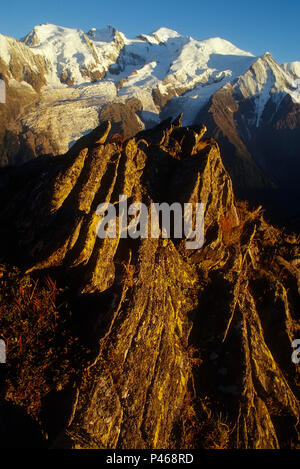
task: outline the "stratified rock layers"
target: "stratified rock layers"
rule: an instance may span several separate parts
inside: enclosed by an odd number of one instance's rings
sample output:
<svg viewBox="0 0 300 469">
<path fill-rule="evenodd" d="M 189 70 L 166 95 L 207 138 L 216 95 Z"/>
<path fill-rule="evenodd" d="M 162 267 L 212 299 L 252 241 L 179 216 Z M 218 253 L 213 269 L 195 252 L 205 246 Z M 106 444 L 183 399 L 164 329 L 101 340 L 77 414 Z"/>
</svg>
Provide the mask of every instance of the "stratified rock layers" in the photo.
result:
<svg viewBox="0 0 300 469">
<path fill-rule="evenodd" d="M 67 445 L 76 448 L 173 448 L 194 447 L 275 448 L 296 446 L 299 411 L 297 399 L 297 369 L 291 360 L 291 343 L 297 336 L 296 312 L 299 307 L 299 238 L 286 236 L 265 222 L 260 208 L 254 212 L 236 205 L 229 176 L 224 168 L 217 143 L 202 138 L 205 129 L 181 127 L 178 119 L 172 124 L 166 121 L 151 131 L 145 131 L 126 141 L 105 142 L 111 126 L 106 123 L 78 141 L 66 155 L 53 158 L 42 157 L 8 172 L 3 178 L 1 193 L 3 204 L 0 212 L 2 247 L 2 255 L 27 270 L 59 272 L 73 285 L 81 315 L 88 314 L 91 307 L 94 315 L 93 336 L 94 360 L 85 369 L 81 382 L 76 383 L 76 396 L 67 426 L 53 439 L 55 447 Z M 141 238 L 135 239 L 100 239 L 95 235 L 99 218 L 95 211 L 100 203 L 109 202 L 117 206 L 122 193 L 131 202 L 143 202 L 149 207 L 152 202 L 205 203 L 205 244 L 200 250 L 186 250 L 184 239 Z"/>
</svg>

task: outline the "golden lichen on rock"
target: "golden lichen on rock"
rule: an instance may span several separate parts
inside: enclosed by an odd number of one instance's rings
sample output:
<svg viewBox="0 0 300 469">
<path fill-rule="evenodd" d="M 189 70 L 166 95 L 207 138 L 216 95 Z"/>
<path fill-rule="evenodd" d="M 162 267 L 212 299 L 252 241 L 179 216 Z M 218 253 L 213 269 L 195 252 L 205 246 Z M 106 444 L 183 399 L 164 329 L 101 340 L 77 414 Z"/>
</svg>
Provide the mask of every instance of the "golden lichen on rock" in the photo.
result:
<svg viewBox="0 0 300 469">
<path fill-rule="evenodd" d="M 251 210 L 244 204 L 235 201 L 230 178 L 223 165 L 218 145 L 215 141 L 202 139 L 206 128 L 182 128 L 178 118 L 174 123 L 166 122 L 151 130 L 141 132 L 129 140 L 117 139 L 107 140 L 111 126 L 107 122 L 78 141 L 67 154 L 56 158 L 40 158 L 9 174 L 9 179 L 1 190 L 3 205 L 0 211 L 2 258 L 37 277 L 48 274 L 71 286 L 65 302 L 73 313 L 73 327 L 77 331 L 84 358 L 71 387 L 76 390 L 68 418 L 60 422 L 48 434 L 51 447 L 96 448 L 265 448 L 293 447 L 297 445 L 297 425 L 299 420 L 298 391 L 299 372 L 291 360 L 291 344 L 299 332 L 296 314 L 299 307 L 299 238 L 279 231 L 265 222 L 262 209 Z M 205 244 L 200 250 L 186 250 L 184 240 L 174 238 L 100 239 L 96 235 L 98 205 L 107 201 L 118 206 L 120 194 L 126 195 L 131 202 L 143 202 L 148 208 L 152 202 L 205 203 Z M 55 397 L 63 403 L 66 395 L 62 392 Z M 35 416 L 46 427 L 42 414 Z"/>
</svg>

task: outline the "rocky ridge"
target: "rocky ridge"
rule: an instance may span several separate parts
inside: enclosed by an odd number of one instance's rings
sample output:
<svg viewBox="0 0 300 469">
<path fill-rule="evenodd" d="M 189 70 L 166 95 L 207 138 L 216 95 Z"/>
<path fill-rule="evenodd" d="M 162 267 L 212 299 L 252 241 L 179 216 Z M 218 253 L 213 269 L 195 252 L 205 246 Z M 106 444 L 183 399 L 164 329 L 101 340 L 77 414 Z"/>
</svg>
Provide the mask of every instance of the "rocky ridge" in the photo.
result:
<svg viewBox="0 0 300 469">
<path fill-rule="evenodd" d="M 70 372 L 69 383 L 52 390 L 55 407 L 69 410 L 61 421 L 59 415 L 45 421 L 46 403 L 37 417 L 51 447 L 98 448 L 284 448 L 297 446 L 299 414 L 299 370 L 291 361 L 291 344 L 299 332 L 299 238 L 293 235 L 288 236 L 266 223 L 261 207 L 253 211 L 235 201 L 230 177 L 224 167 L 217 142 L 203 137 L 205 127 L 182 127 L 180 117 L 172 123 L 170 119 L 151 130 L 141 132 L 129 139 L 109 141 L 110 122 L 106 122 L 81 139 L 63 156 L 38 158 L 18 168 L 8 169 L 1 174 L 1 260 L 39 277 L 48 274 L 58 281 L 70 285 L 69 304 L 80 329 L 79 338 L 88 342 L 90 353 L 82 361 L 80 374 L 74 378 Z M 205 203 L 205 245 L 197 251 L 186 250 L 184 240 L 174 238 L 100 239 L 96 237 L 97 206 L 104 202 L 118 203 L 119 194 L 124 194 L 133 202 L 143 202 L 148 206 L 153 202 Z M 9 399 L 19 401 L 12 390 Z"/>
</svg>

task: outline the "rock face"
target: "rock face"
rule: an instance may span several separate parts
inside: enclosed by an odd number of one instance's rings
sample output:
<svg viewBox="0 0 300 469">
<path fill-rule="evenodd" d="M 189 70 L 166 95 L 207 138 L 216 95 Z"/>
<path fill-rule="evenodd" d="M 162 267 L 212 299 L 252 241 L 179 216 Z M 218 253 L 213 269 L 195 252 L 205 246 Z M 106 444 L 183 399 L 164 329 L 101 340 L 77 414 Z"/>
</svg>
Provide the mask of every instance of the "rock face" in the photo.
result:
<svg viewBox="0 0 300 469">
<path fill-rule="evenodd" d="M 110 136 L 114 136 L 116 134 L 126 138 L 130 137 L 136 134 L 145 128 L 139 117 L 137 113 L 142 111 L 143 109 L 142 103 L 138 99 L 134 98 L 130 98 L 124 103 L 119 103 L 111 104 L 104 106 L 100 113 L 100 121 L 103 122 L 110 120 L 112 128 L 111 126 Z"/>
<path fill-rule="evenodd" d="M 36 136 L 39 142 L 27 142 L 29 134 L 35 134 L 31 131 L 27 132 L 27 139 L 25 135 L 26 131 L 22 127 L 19 118 L 28 107 L 33 106 L 38 100 L 41 88 L 47 84 L 45 76 L 48 70 L 48 66 L 46 58 L 42 56 L 34 54 L 31 50 L 22 43 L 14 39 L 0 35 L 0 45 L 1 49 L 0 64 L 0 78 L 5 81 L 6 91 L 6 103 L 0 104 L 0 166 L 10 165 L 26 161 L 37 155 L 41 149 L 40 143 L 45 136 L 41 135 Z M 46 150 L 47 145 L 41 147 Z"/>
<path fill-rule="evenodd" d="M 223 87 L 213 95 L 206 106 L 201 110 L 195 123 L 205 121 L 208 129 L 209 136 L 216 138 L 221 146 L 224 163 L 232 178 L 236 195 L 243 198 L 263 204 L 277 221 L 286 217 L 298 215 L 299 210 L 297 201 L 300 195 L 296 178 L 299 173 L 299 163 L 298 152 L 300 107 L 299 102 L 299 93 L 289 94 L 282 90 L 292 90 L 294 85 L 290 82 L 290 75 L 277 64 L 270 54 L 266 54 L 254 63 L 246 73 L 239 77 L 236 82 Z"/>
<path fill-rule="evenodd" d="M 39 276 L 46 272 L 70 285 L 73 310 L 89 330 L 88 339 L 93 358 L 83 364 L 80 378 L 73 383 L 72 392 L 55 392 L 59 408 L 69 408 L 69 414 L 63 423 L 58 420 L 49 435 L 50 447 L 97 448 L 264 448 L 295 447 L 297 443 L 297 424 L 299 420 L 297 367 L 291 361 L 291 344 L 299 332 L 296 316 L 299 306 L 299 238 L 287 236 L 265 223 L 261 209 L 251 211 L 235 202 L 231 180 L 223 165 L 218 145 L 214 140 L 203 140 L 204 128 L 181 128 L 180 118 L 172 123 L 168 121 L 125 141 L 106 141 L 111 123 L 105 123 L 78 141 L 65 155 L 53 158 L 41 157 L 18 168 L 1 172 L 1 259 Z M 99 217 L 95 212 L 100 203 L 118 204 L 120 194 L 126 195 L 131 202 L 143 202 L 148 208 L 152 202 L 205 203 L 205 244 L 200 250 L 187 250 L 183 239 L 130 238 L 100 239 L 95 235 Z M 46 425 L 41 414 L 41 425 Z"/>
</svg>

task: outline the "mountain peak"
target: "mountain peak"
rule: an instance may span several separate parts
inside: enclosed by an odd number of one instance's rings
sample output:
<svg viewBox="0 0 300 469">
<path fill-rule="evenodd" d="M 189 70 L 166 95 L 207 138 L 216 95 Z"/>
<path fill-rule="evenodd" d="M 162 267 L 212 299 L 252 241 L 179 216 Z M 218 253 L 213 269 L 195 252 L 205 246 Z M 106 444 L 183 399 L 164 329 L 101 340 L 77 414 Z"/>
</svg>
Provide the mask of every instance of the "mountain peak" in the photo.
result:
<svg viewBox="0 0 300 469">
<path fill-rule="evenodd" d="M 70 28 L 49 23 L 43 23 L 45 24 L 36 25 L 27 35 L 23 41 L 27 45 L 31 47 L 45 43 L 50 40 L 55 40 L 56 42 L 58 38 L 64 40 L 69 34 L 83 34 L 82 30 L 78 28 Z"/>
<path fill-rule="evenodd" d="M 285 63 L 282 65 L 285 71 L 289 72 L 294 78 L 300 78 L 300 61 L 293 61 L 295 62 Z"/>
<path fill-rule="evenodd" d="M 91 28 L 87 33 L 88 36 L 93 40 L 99 42 L 104 42 L 108 43 L 113 41 L 115 38 L 116 33 L 119 32 L 116 28 L 111 25 L 107 25 L 106 27 L 99 29 L 95 28 Z"/>
<path fill-rule="evenodd" d="M 161 27 L 155 31 L 150 34 L 155 37 L 160 41 L 158 42 L 165 42 L 170 39 L 173 38 L 181 37 L 181 35 L 176 31 L 165 27 Z"/>
<path fill-rule="evenodd" d="M 239 48 L 229 41 L 220 37 L 212 37 L 214 38 L 209 38 L 205 40 L 201 41 L 201 43 L 206 45 L 213 52 L 217 52 L 218 54 L 225 55 L 241 55 L 246 56 L 253 57 L 253 54 L 249 52 L 243 50 Z"/>
<path fill-rule="evenodd" d="M 2 386 L 3 396 L 28 415 L 32 412 L 51 437 L 42 441 L 39 447 L 56 449 L 121 448 L 149 448 L 266 449 L 295 448 L 297 442 L 296 423 L 300 420 L 297 389 L 297 370 L 285 358 L 290 356 L 292 341 L 298 331 L 297 312 L 299 281 L 299 239 L 272 227 L 264 220 L 261 208 L 250 210 L 245 203 L 236 203 L 230 178 L 223 164 L 218 144 L 212 139 L 202 139 L 206 127 L 182 128 L 179 119 L 171 120 L 127 140 L 107 141 L 111 123 L 105 122 L 76 143 L 67 154 L 57 158 L 39 158 L 21 167 L 1 172 L 1 195 L 4 202 L 0 207 L 1 245 L 1 314 L 1 332 L 7 339 L 16 337 L 22 347 L 10 347 L 11 365 L 5 370 L 9 387 Z M 182 206 L 195 213 L 195 241 L 191 241 L 191 224 L 188 231 L 190 250 L 182 236 L 171 233 L 164 235 L 164 224 L 170 220 L 170 206 L 165 203 L 167 186 L 168 202 L 178 206 L 175 216 L 180 228 L 188 220 Z M 26 434 L 36 435 L 11 409 L 1 408 L 1 415 L 20 423 L 17 439 L 11 424 L 3 435 L 4 447 L 34 447 Z M 148 232 L 148 223 L 156 213 L 159 204 L 162 215 L 162 228 L 156 237 Z M 104 211 L 113 209 L 113 223 L 125 218 L 123 229 L 107 232 Z M 189 397 L 190 383 L 204 392 Z M 203 246 L 195 247 L 199 229 L 203 234 Z M 143 201 L 143 218 L 136 214 L 138 201 Z M 125 210 L 117 206 L 117 193 L 120 201 L 125 198 Z M 26 201 L 25 209 L 19 210 L 19 201 Z M 135 216 L 129 226 L 127 214 Z M 53 385 L 47 385 L 50 376 L 54 376 Z M 206 207 L 198 217 L 198 206 Z M 127 207 L 127 199 L 137 203 Z"/>
</svg>

